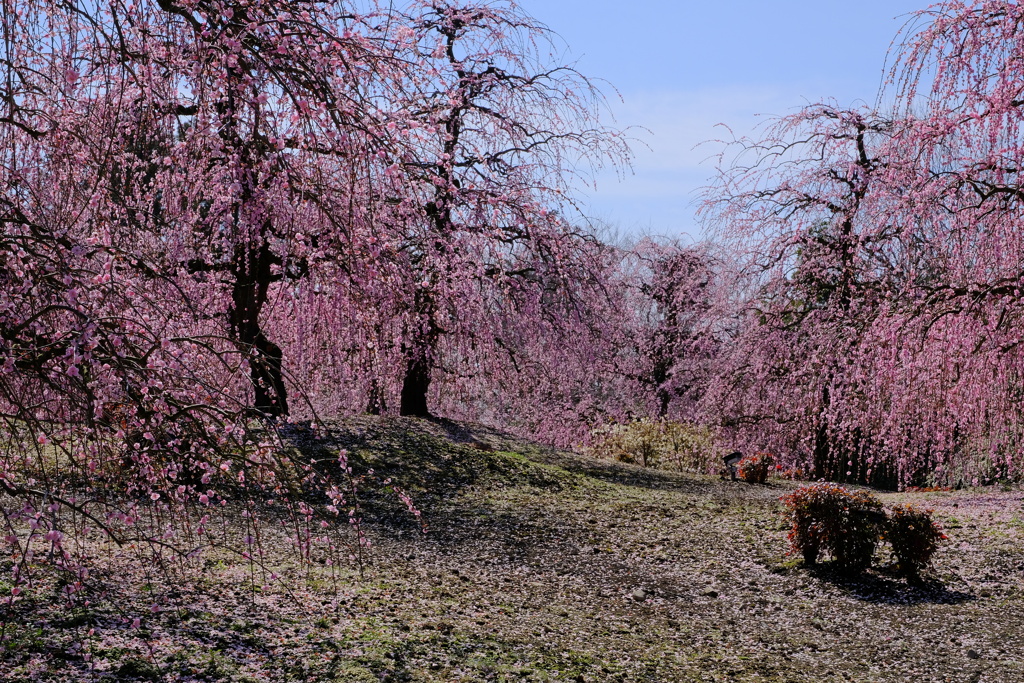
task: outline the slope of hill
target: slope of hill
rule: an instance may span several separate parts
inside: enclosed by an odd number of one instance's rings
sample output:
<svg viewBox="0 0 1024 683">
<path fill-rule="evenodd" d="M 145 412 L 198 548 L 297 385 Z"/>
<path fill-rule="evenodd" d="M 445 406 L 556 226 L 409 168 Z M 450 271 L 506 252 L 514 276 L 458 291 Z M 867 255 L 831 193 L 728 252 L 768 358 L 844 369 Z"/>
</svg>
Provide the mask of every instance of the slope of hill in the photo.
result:
<svg viewBox="0 0 1024 683">
<path fill-rule="evenodd" d="M 330 437 L 315 441 L 300 429 L 289 436 L 300 449 L 348 449 L 357 468 L 372 468 L 379 479 L 391 477 L 408 488 L 428 528 L 424 533 L 398 499 L 369 489 L 364 494 L 364 528 L 373 544 L 362 567 L 295 566 L 284 535 L 278 539 L 280 571 L 294 588 L 264 590 L 249 581 L 249 563 L 227 553 L 208 555 L 202 565 L 169 569 L 170 583 L 127 568 L 116 579 L 133 587 L 134 604 L 99 602 L 69 614 L 43 595 L 18 603 L 8 619 L 0 680 L 457 681 L 1024 681 L 1024 497 L 1019 490 L 880 495 L 887 503 L 909 499 L 932 507 L 950 535 L 926 583 L 914 587 L 880 569 L 854 580 L 835 575 L 825 566 L 810 572 L 786 554 L 786 528 L 777 499 L 796 484 L 776 480 L 762 487 L 650 470 L 556 452 L 478 426 L 438 421 L 359 418 L 332 423 Z M 168 607 L 149 612 L 157 594 Z M 149 615 L 133 625 L 131 614 Z"/>
</svg>

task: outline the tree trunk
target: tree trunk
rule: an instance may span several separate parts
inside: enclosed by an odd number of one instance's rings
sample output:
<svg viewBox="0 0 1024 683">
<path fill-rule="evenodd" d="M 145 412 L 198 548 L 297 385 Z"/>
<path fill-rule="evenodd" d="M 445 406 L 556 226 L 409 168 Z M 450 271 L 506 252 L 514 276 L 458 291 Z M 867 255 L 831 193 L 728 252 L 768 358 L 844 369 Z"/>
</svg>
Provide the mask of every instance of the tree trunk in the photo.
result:
<svg viewBox="0 0 1024 683">
<path fill-rule="evenodd" d="M 431 417 L 427 402 L 427 396 L 430 388 L 434 353 L 440 330 L 435 323 L 434 316 L 435 308 L 432 295 L 424 289 L 416 293 L 415 309 L 421 322 L 413 334 L 413 339 L 405 349 L 406 365 L 401 394 L 400 416 Z"/>
<path fill-rule="evenodd" d="M 250 376 L 255 390 L 254 403 L 254 411 L 273 417 L 280 417 L 288 415 L 287 392 L 283 378 L 282 349 L 265 337 L 262 331 L 258 329 L 253 347 L 257 352 L 255 358 L 250 358 Z"/>
<path fill-rule="evenodd" d="M 826 384 L 822 390 L 822 398 L 821 421 L 816 430 L 813 454 L 814 479 L 830 480 L 832 457 L 828 422 L 830 418 L 829 414 L 830 402 L 830 394 L 827 383 L 831 378 L 826 379 Z"/>
<path fill-rule="evenodd" d="M 369 357 L 367 365 L 370 380 L 366 408 L 366 412 L 371 415 L 384 415 L 387 410 L 387 395 L 383 383 L 378 350 L 382 340 L 382 332 L 380 324 L 374 327 L 374 342 L 369 348 Z"/>
<path fill-rule="evenodd" d="M 401 396 L 400 415 L 406 416 L 431 417 L 427 403 L 427 396 L 431 381 L 431 364 L 426 351 L 420 348 L 419 352 L 412 352 L 407 355 L 406 371 L 403 381 Z"/>
<path fill-rule="evenodd" d="M 830 447 L 827 424 L 823 421 L 816 429 L 813 455 L 814 479 L 819 479 L 830 480 Z"/>
<path fill-rule="evenodd" d="M 660 419 L 666 418 L 672 397 L 669 391 L 660 387 L 657 391 L 658 407 L 657 417 Z"/>
<path fill-rule="evenodd" d="M 272 279 L 271 267 L 273 256 L 265 240 L 257 249 L 246 243 L 235 248 L 234 281 L 232 292 L 232 304 L 229 312 L 231 336 L 243 353 L 247 355 L 250 377 L 254 390 L 253 411 L 271 417 L 279 417 L 288 415 L 287 392 L 283 377 L 282 350 L 266 337 L 261 328 L 259 317 L 267 298 L 267 292 Z"/>
</svg>

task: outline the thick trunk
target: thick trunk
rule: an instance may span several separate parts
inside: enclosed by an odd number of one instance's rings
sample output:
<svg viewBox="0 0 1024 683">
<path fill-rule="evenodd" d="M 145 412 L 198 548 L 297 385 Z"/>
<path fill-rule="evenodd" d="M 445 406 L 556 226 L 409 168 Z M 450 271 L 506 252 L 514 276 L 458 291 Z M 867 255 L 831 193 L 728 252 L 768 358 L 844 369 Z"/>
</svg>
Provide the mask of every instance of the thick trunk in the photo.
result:
<svg viewBox="0 0 1024 683">
<path fill-rule="evenodd" d="M 658 418 L 663 419 L 667 416 L 670 403 L 672 398 L 670 392 L 662 388 L 659 388 L 657 392 L 658 402 Z"/>
<path fill-rule="evenodd" d="M 823 424 L 818 427 L 815 436 L 815 440 L 813 457 L 814 461 L 814 478 L 817 480 L 821 479 L 830 480 L 829 472 L 830 446 L 828 439 L 827 427 Z"/>
<path fill-rule="evenodd" d="M 250 375 L 254 388 L 254 410 L 265 415 L 276 417 L 286 416 L 288 412 L 287 393 L 283 377 L 282 360 L 282 350 L 264 336 L 262 330 L 257 330 L 257 336 L 251 347 L 257 352 L 250 359 Z"/>
<path fill-rule="evenodd" d="M 253 411 L 273 418 L 288 415 L 287 392 L 283 377 L 282 350 L 266 337 L 260 326 L 260 314 L 266 301 L 268 289 L 272 278 L 271 267 L 273 255 L 265 242 L 257 249 L 248 245 L 238 246 L 235 253 L 234 284 L 232 291 L 232 306 L 229 312 L 232 338 L 248 359 L 250 377 L 254 390 Z"/>
<path fill-rule="evenodd" d="M 431 417 L 427 403 L 427 396 L 431 381 L 431 364 L 425 350 L 408 354 L 401 395 L 400 415 L 406 416 Z"/>
<path fill-rule="evenodd" d="M 655 341 L 653 350 L 649 353 L 651 363 L 649 373 L 641 379 L 647 386 L 651 388 L 657 409 L 657 417 L 662 418 L 666 417 L 673 396 L 666 385 L 674 359 L 669 357 L 664 344 Z"/>
<path fill-rule="evenodd" d="M 400 416 L 431 417 L 426 400 L 430 388 L 434 356 L 437 341 L 441 332 L 434 319 L 435 307 L 431 294 L 424 289 L 416 294 L 415 307 L 420 323 L 414 331 L 412 340 L 405 349 L 406 365 L 401 394 Z"/>
</svg>

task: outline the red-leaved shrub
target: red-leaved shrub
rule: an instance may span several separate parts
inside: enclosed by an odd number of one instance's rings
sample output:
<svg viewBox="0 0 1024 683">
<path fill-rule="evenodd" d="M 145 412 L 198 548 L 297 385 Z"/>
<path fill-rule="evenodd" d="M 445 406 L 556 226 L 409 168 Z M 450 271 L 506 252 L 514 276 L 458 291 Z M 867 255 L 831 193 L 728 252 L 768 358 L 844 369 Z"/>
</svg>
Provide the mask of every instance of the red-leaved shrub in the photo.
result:
<svg viewBox="0 0 1024 683">
<path fill-rule="evenodd" d="M 758 453 L 753 455 L 744 457 L 738 465 L 738 474 L 745 482 L 753 484 L 762 484 L 766 482 L 769 472 L 774 468 L 775 464 L 773 456 L 767 453 Z"/>
<path fill-rule="evenodd" d="M 815 564 L 821 551 L 828 551 L 838 567 L 852 571 L 862 570 L 870 565 L 885 517 L 881 502 L 867 491 L 851 491 L 839 485 L 824 482 L 801 487 L 781 499 L 788 511 L 792 524 L 788 537 L 793 551 L 801 553 L 808 564 Z"/>
<path fill-rule="evenodd" d="M 938 524 L 931 519 L 931 510 L 924 510 L 909 504 L 899 504 L 894 506 L 888 520 L 885 535 L 891 546 L 901 572 L 910 577 L 916 577 L 929 563 L 938 546 L 939 541 L 946 538 Z"/>
</svg>

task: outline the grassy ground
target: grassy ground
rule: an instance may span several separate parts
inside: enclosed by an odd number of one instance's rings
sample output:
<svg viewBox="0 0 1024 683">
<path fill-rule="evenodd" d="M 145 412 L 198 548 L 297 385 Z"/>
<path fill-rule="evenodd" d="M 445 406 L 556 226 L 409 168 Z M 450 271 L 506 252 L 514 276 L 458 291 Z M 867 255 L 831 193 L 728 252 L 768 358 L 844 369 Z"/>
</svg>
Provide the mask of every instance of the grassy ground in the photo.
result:
<svg viewBox="0 0 1024 683">
<path fill-rule="evenodd" d="M 796 484 L 778 481 L 760 486 L 654 471 L 548 451 L 481 428 L 449 423 L 363 418 L 333 425 L 332 441 L 313 443 L 297 431 L 292 437 L 302 448 L 348 448 L 359 463 L 407 484 L 429 527 L 425 535 L 400 503 L 384 496 L 366 501 L 366 528 L 374 547 L 361 577 L 355 568 L 292 570 L 294 591 L 252 589 L 247 564 L 228 554 L 207 556 L 202 566 L 179 575 L 175 585 L 157 585 L 147 573 L 126 569 L 117 577 L 133 598 L 69 612 L 42 595 L 20 602 L 9 622 L 0 680 L 79 680 L 550 681 L 1024 681 L 1024 496 L 1019 490 L 880 495 L 886 504 L 909 500 L 932 507 L 949 534 L 926 584 L 913 586 L 879 569 L 852 581 L 821 567 L 810 571 L 788 556 L 778 498 Z M 147 615 L 135 629 L 128 617 L 146 613 L 155 591 L 174 608 Z M 290 557 L 280 537 L 282 568 Z"/>
</svg>

